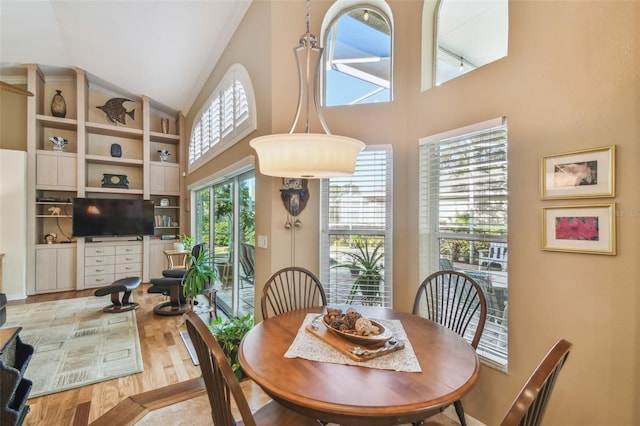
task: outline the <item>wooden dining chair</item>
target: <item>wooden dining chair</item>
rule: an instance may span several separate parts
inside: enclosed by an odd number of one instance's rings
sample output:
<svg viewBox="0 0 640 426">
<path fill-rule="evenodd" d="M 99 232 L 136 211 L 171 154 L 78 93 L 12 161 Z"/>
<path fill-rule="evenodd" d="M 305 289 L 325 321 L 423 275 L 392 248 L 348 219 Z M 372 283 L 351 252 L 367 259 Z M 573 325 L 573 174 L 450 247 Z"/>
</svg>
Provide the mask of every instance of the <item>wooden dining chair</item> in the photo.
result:
<svg viewBox="0 0 640 426">
<path fill-rule="evenodd" d="M 298 267 L 286 267 L 274 273 L 268 280 L 263 289 L 261 299 L 261 307 L 263 320 L 292 310 L 318 306 L 323 306 L 327 304 L 326 294 L 318 278 L 311 272 L 304 268 Z"/>
<path fill-rule="evenodd" d="M 476 349 L 481 337 L 487 317 L 487 304 L 482 289 L 470 276 L 458 271 L 445 270 L 435 272 L 427 277 L 418 288 L 413 307 L 413 313 L 427 318 L 450 329 L 466 339 L 470 339 L 471 346 Z M 453 403 L 462 426 L 466 425 L 462 404 L 460 400 Z"/>
<path fill-rule="evenodd" d="M 502 421 L 501 426 L 539 426 L 545 412 L 552 392 L 559 373 L 567 359 L 572 346 L 567 340 L 561 339 L 554 345 L 531 375 L 516 398 Z"/>
<path fill-rule="evenodd" d="M 272 400 L 252 414 L 249 404 L 231 367 L 223 351 L 211 332 L 199 316 L 192 311 L 185 313 L 185 321 L 189 335 L 197 354 L 211 408 L 211 413 L 214 426 L 219 426 L 294 425 L 306 426 L 310 425 L 319 426 L 319 421 L 306 417 L 291 410 Z M 242 422 L 234 421 L 231 406 L 233 400 L 236 405 L 242 418 Z"/>
</svg>

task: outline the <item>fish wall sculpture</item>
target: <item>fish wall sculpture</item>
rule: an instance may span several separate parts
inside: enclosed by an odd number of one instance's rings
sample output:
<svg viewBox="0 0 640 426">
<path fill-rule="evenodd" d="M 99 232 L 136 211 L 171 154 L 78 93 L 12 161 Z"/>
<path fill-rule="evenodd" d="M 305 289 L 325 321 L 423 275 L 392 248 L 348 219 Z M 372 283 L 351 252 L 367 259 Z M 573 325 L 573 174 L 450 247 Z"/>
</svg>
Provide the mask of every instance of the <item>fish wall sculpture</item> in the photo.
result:
<svg viewBox="0 0 640 426">
<path fill-rule="evenodd" d="M 125 98 L 112 98 L 107 101 L 104 106 L 95 107 L 105 112 L 107 119 L 115 125 L 119 123 L 126 125 L 125 119 L 125 115 L 129 115 L 133 121 L 134 117 L 135 109 L 130 110 L 132 111 L 127 111 L 123 104 L 125 102 L 134 102 L 130 100 Z"/>
</svg>

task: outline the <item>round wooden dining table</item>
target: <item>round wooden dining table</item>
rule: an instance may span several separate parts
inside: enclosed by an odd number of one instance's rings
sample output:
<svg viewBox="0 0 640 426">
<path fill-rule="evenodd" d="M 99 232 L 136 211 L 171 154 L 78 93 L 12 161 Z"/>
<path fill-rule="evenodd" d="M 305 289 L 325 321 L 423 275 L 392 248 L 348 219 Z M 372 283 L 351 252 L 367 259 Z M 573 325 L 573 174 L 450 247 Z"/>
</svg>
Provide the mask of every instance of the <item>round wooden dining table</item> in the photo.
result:
<svg viewBox="0 0 640 426">
<path fill-rule="evenodd" d="M 307 360 L 302 358 L 285 358 L 285 354 L 294 340 L 308 313 L 322 313 L 325 308 L 321 307 L 291 311 L 262 321 L 252 328 L 244 338 L 239 349 L 239 360 L 244 372 L 259 385 L 270 397 L 293 410 L 319 420 L 352 426 L 386 426 L 419 421 L 437 413 L 463 396 L 474 386 L 479 376 L 479 360 L 473 347 L 456 333 L 438 324 L 419 316 L 384 308 L 356 306 L 357 311 L 367 318 L 400 320 L 419 363 L 421 372 L 405 372 Z M 326 344 L 318 338 L 318 346 Z"/>
</svg>

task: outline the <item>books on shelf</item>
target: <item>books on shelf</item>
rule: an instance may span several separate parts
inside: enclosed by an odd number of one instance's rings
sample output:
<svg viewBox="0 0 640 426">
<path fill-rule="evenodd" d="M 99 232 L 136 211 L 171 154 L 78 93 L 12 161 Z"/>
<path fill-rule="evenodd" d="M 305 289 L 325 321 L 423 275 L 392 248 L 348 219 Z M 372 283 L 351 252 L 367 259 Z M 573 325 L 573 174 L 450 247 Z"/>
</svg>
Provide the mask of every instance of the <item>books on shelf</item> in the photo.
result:
<svg viewBox="0 0 640 426">
<path fill-rule="evenodd" d="M 155 226 L 158 227 L 177 227 L 178 225 L 173 216 L 165 215 L 156 215 L 155 218 Z"/>
</svg>

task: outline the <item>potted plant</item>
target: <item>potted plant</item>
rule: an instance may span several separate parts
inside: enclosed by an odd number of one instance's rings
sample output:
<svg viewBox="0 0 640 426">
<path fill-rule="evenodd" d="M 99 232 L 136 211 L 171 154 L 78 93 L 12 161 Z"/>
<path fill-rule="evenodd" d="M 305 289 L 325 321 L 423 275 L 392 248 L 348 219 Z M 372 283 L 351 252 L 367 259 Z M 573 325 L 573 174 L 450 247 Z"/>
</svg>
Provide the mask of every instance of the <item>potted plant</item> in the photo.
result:
<svg viewBox="0 0 640 426">
<path fill-rule="evenodd" d="M 243 337 L 254 325 L 253 317 L 250 313 L 242 317 L 228 319 L 216 318 L 209 326 L 209 328 L 221 347 L 225 353 L 234 373 L 238 379 L 242 379 L 244 375 L 238 359 L 238 350 Z"/>
<path fill-rule="evenodd" d="M 192 255 L 190 257 L 190 266 L 182 280 L 182 288 L 183 294 L 191 306 L 198 296 L 203 291 L 206 286 L 210 286 L 216 280 L 217 276 L 216 270 L 211 265 L 208 250 L 201 250 L 197 257 Z"/>
<path fill-rule="evenodd" d="M 195 237 L 189 236 L 185 233 L 184 233 L 180 235 L 179 236 L 179 243 L 177 244 L 182 244 L 182 247 L 176 247 L 176 250 L 181 251 L 186 251 L 191 252 L 193 245 L 195 241 Z"/>
<path fill-rule="evenodd" d="M 349 295 L 348 301 L 350 304 L 359 292 L 363 300 L 372 304 L 378 303 L 380 299 L 380 284 L 383 280 L 382 272 L 384 268 L 382 262 L 384 254 L 382 251 L 383 242 L 378 242 L 370 249 L 367 239 L 363 241 L 357 241 L 355 245 L 357 251 L 344 253 L 349 259 L 349 262 L 336 265 L 333 267 L 349 269 L 354 275 L 358 275 L 354 282 Z"/>
</svg>

